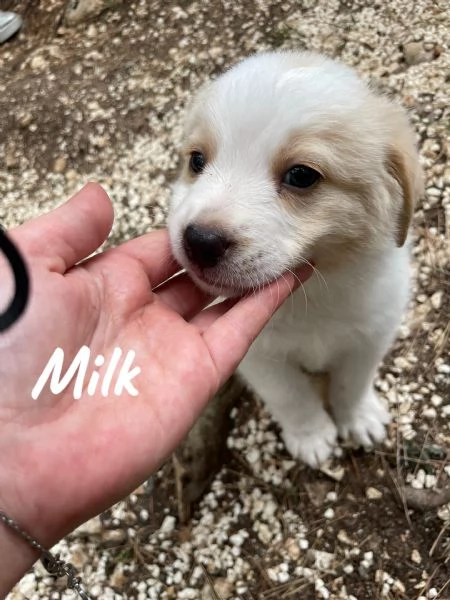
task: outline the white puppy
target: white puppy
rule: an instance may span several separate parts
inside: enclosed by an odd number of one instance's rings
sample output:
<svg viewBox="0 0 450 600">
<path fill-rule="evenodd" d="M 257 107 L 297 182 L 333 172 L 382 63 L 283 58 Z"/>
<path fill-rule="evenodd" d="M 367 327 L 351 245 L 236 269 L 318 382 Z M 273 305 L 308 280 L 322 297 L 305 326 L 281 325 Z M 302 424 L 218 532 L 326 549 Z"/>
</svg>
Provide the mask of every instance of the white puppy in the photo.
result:
<svg viewBox="0 0 450 600">
<path fill-rule="evenodd" d="M 315 265 L 315 274 L 285 303 L 253 345 L 239 371 L 268 406 L 280 425 L 288 451 L 315 467 L 328 457 L 339 435 L 365 445 L 383 440 L 389 417 L 372 387 L 378 364 L 392 342 L 408 300 L 409 278 L 409 253 L 406 240 L 415 202 L 421 192 L 421 174 L 413 136 L 404 112 L 384 97 L 377 97 L 348 67 L 316 54 L 287 52 L 256 55 L 242 62 L 201 90 L 187 116 L 183 170 L 173 192 L 169 228 L 174 255 L 200 286 L 214 294 L 229 296 L 252 290 L 309 261 Z M 312 381 L 311 373 L 328 373 L 327 408 Z"/>
</svg>

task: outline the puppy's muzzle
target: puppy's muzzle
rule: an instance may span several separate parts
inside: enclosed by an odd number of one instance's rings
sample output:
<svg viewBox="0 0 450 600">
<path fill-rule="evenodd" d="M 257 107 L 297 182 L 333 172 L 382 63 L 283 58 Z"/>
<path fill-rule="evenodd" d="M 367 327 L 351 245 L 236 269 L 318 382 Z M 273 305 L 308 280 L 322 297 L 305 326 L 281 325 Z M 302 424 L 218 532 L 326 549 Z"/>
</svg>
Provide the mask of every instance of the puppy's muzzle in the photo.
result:
<svg viewBox="0 0 450 600">
<path fill-rule="evenodd" d="M 183 236 L 183 246 L 186 254 L 190 261 L 196 266 L 201 269 L 216 267 L 224 257 L 227 250 L 232 243 L 222 231 L 195 224 L 191 224 L 186 227 Z"/>
</svg>

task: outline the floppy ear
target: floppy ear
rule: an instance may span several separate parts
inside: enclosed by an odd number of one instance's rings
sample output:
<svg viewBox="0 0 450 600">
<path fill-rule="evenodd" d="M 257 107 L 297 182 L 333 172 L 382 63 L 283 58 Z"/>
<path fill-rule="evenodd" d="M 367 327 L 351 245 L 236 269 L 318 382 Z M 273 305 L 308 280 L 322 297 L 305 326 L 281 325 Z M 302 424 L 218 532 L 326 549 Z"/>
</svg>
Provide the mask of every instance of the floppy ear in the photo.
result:
<svg viewBox="0 0 450 600">
<path fill-rule="evenodd" d="M 416 204 L 424 189 L 422 169 L 418 159 L 418 156 L 414 139 L 412 132 L 404 116 L 397 125 L 402 125 L 401 130 L 398 126 L 393 130 L 397 135 L 395 140 L 388 151 L 388 170 L 391 176 L 397 181 L 401 188 L 403 201 L 397 219 L 396 243 L 399 248 L 405 244 Z"/>
</svg>

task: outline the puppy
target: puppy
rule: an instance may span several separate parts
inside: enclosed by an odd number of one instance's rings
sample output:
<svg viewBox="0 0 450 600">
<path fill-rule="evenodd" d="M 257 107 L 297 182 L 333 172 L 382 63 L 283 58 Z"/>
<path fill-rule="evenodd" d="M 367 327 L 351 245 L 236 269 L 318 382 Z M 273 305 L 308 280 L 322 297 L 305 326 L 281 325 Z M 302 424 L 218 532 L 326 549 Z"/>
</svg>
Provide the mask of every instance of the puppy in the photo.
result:
<svg viewBox="0 0 450 600">
<path fill-rule="evenodd" d="M 173 253 L 198 285 L 214 295 L 235 296 L 255 289 L 306 263 L 314 264 L 314 275 L 283 305 L 253 345 L 240 367 L 241 374 L 267 405 L 281 427 L 287 450 L 314 468 L 330 456 L 339 435 L 365 446 L 383 440 L 389 416 L 372 387 L 376 369 L 394 338 L 407 303 L 410 277 L 407 233 L 422 183 L 414 136 L 401 109 L 383 97 L 376 96 L 349 68 L 315 53 L 277 52 L 251 56 L 202 89 L 187 116 L 182 172 L 174 187 L 168 224 Z M 327 409 L 309 374 L 326 373 L 329 379 Z"/>
</svg>

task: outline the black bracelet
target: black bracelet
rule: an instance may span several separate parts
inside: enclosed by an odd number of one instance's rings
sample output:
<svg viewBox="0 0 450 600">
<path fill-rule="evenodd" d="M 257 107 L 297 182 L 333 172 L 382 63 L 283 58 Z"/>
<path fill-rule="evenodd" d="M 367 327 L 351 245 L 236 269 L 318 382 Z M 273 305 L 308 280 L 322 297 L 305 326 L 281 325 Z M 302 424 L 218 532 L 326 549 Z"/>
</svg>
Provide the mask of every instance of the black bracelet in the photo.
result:
<svg viewBox="0 0 450 600">
<path fill-rule="evenodd" d="M 14 324 L 20 317 L 25 310 L 29 298 L 30 286 L 28 272 L 24 260 L 16 247 L 6 234 L 0 225 L 0 249 L 3 253 L 8 261 L 14 277 L 15 287 L 13 297 L 9 305 L 4 312 L 0 314 L 0 332 L 4 331 Z"/>
</svg>

